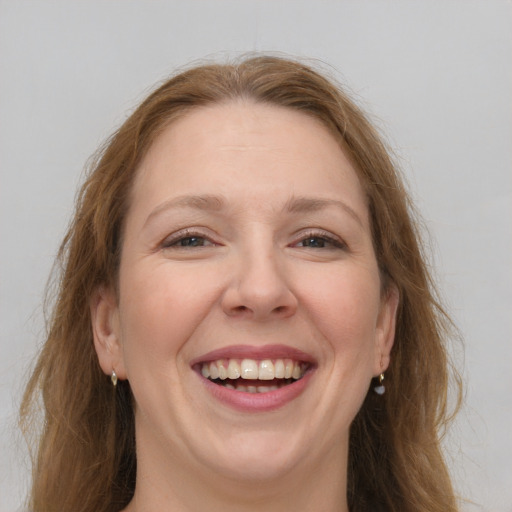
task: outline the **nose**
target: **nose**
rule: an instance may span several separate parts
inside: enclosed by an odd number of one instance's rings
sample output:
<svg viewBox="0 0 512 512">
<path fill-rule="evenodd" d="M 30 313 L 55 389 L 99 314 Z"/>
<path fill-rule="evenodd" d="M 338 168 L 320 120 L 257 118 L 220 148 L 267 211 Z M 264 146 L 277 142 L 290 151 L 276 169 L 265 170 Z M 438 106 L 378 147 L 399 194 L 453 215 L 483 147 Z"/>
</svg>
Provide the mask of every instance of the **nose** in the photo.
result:
<svg viewBox="0 0 512 512">
<path fill-rule="evenodd" d="M 286 269 L 284 263 L 270 251 L 263 254 L 261 252 L 243 256 L 234 264 L 232 279 L 222 298 L 222 307 L 227 316 L 245 318 L 261 321 L 290 317 L 296 312 L 298 301 L 288 282 Z"/>
</svg>

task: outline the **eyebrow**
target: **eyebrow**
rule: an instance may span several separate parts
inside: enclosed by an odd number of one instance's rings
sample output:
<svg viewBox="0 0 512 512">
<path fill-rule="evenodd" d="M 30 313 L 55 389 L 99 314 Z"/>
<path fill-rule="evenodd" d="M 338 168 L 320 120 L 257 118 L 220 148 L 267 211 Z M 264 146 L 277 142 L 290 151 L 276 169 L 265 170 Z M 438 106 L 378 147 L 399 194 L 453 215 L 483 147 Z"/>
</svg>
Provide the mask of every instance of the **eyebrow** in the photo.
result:
<svg viewBox="0 0 512 512">
<path fill-rule="evenodd" d="M 189 195 L 179 196 L 162 203 L 153 210 L 148 216 L 144 224 L 146 224 L 154 217 L 164 211 L 176 208 L 190 208 L 202 211 L 221 211 L 225 205 L 225 201 L 221 196 L 205 194 L 207 195 Z M 359 215 L 347 204 L 341 200 L 311 197 L 293 197 L 288 200 L 283 209 L 283 211 L 290 213 L 310 213 L 318 211 L 334 206 L 343 210 L 362 226 L 364 226 L 363 222 Z"/>
<path fill-rule="evenodd" d="M 211 211 L 219 211 L 223 209 L 224 201 L 221 197 L 213 195 L 185 195 L 183 196 L 179 196 L 164 202 L 157 206 L 148 216 L 144 224 L 146 224 L 154 217 L 166 210 L 177 208 L 190 208 L 198 210 Z"/>
<path fill-rule="evenodd" d="M 287 203 L 284 210 L 293 213 L 306 213 L 315 212 L 333 206 L 343 209 L 347 213 L 362 226 L 364 226 L 363 222 L 359 215 L 346 203 L 340 200 L 320 198 L 310 197 L 292 197 Z"/>
</svg>

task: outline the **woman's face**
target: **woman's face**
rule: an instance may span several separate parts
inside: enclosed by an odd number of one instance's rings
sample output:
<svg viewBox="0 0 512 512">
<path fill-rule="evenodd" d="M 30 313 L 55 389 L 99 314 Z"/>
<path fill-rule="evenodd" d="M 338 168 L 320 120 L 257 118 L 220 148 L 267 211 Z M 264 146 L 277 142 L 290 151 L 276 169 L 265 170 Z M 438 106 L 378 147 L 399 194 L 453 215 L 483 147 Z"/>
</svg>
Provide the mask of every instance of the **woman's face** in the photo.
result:
<svg viewBox="0 0 512 512">
<path fill-rule="evenodd" d="M 373 249 L 365 195 L 354 170 L 330 132 L 317 121 L 296 111 L 246 102 L 236 102 L 194 110 L 165 129 L 152 146 L 139 168 L 126 221 L 119 279 L 119 296 L 102 289 L 93 304 L 95 340 L 102 369 L 129 380 L 134 396 L 139 463 L 171 464 L 203 474 L 213 471 L 236 478 L 271 478 L 291 472 L 311 470 L 312 464 L 336 470 L 345 464 L 349 428 L 368 390 L 371 378 L 386 369 L 393 338 L 396 294 L 382 295 L 379 273 Z"/>
</svg>

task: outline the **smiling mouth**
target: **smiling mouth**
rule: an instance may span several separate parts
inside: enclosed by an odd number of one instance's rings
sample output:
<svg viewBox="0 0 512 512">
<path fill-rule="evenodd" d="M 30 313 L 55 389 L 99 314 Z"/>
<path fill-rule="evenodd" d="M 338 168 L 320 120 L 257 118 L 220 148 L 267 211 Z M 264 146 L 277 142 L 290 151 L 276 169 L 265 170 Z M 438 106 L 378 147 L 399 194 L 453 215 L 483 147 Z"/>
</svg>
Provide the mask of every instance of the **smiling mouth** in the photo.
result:
<svg viewBox="0 0 512 512">
<path fill-rule="evenodd" d="M 265 393 L 277 390 L 294 383 L 302 378 L 311 367 L 310 363 L 288 359 L 265 359 L 261 360 L 251 359 L 219 359 L 213 361 L 203 362 L 196 365 L 196 369 L 201 373 L 203 377 L 220 386 L 236 391 L 248 393 Z"/>
</svg>

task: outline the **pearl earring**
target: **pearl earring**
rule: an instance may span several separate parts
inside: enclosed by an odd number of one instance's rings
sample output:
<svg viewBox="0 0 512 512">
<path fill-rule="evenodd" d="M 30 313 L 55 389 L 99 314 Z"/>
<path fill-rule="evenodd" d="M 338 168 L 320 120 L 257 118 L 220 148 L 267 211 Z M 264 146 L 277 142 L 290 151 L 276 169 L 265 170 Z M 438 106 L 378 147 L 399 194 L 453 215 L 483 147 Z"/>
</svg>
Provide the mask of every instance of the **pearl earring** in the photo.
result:
<svg viewBox="0 0 512 512">
<path fill-rule="evenodd" d="M 116 374 L 114 370 L 112 370 L 111 377 L 111 381 L 114 387 L 116 387 L 118 379 Z"/>
<path fill-rule="evenodd" d="M 379 395 L 383 395 L 385 392 L 385 387 L 383 383 L 384 379 L 384 375 L 382 372 L 379 377 L 378 376 L 379 382 L 377 386 L 374 386 L 374 391 Z"/>
</svg>

